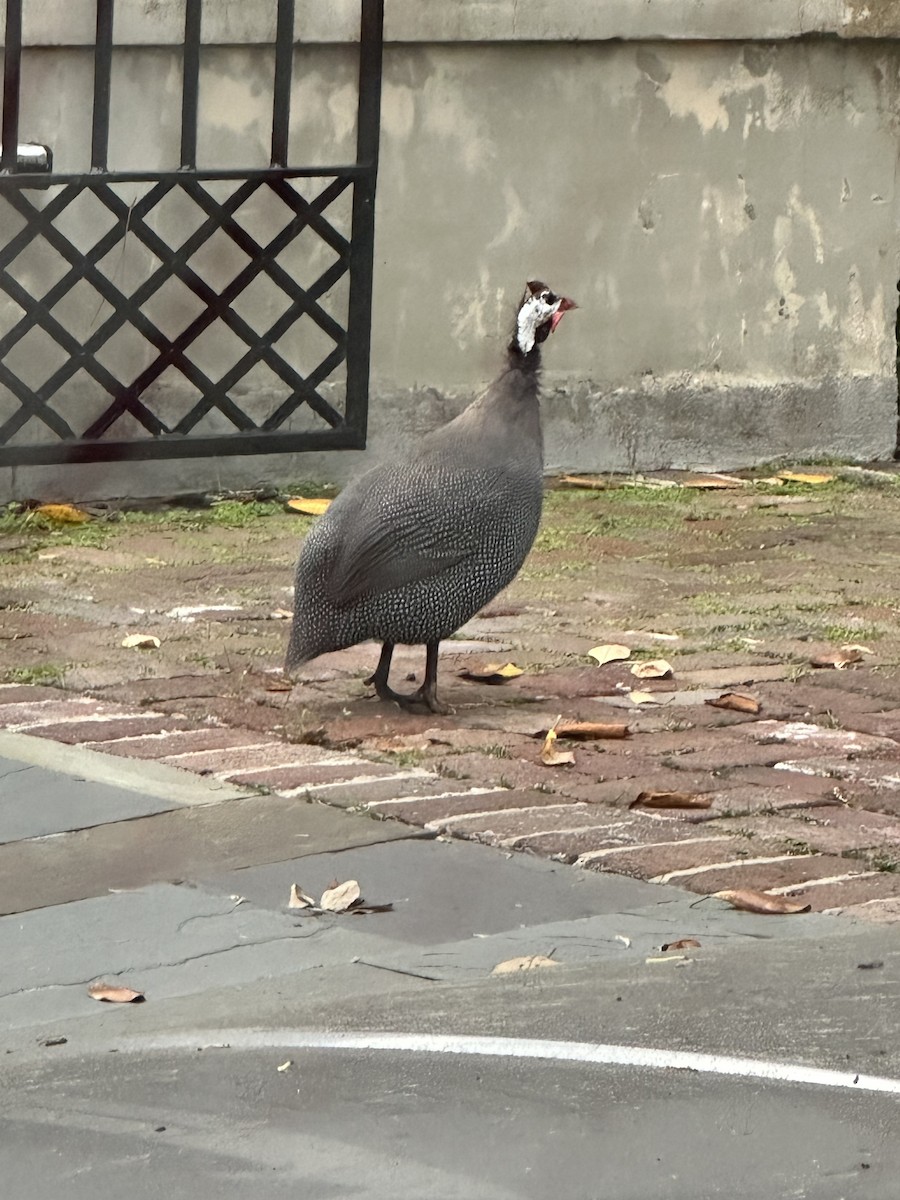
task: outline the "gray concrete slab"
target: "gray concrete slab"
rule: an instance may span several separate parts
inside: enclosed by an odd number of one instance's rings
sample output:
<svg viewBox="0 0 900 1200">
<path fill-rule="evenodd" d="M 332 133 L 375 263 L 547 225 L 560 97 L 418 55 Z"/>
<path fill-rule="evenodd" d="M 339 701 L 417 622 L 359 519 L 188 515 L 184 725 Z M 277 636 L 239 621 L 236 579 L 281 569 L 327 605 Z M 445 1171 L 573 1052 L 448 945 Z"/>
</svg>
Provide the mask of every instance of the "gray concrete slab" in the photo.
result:
<svg viewBox="0 0 900 1200">
<path fill-rule="evenodd" d="M 97 783 L 15 760 L 0 757 L 0 843 L 47 835 L 144 816 L 177 807 L 175 802 L 129 789 Z"/>
<path fill-rule="evenodd" d="M 429 946 L 556 921 L 580 920 L 600 912 L 609 913 L 684 900 L 686 894 L 674 888 L 661 887 L 622 876 L 604 875 L 518 854 L 510 855 L 473 843 L 436 840 L 427 842 L 399 841 L 308 856 L 300 860 L 251 867 L 207 877 L 206 884 L 228 893 L 237 892 L 263 907 L 278 908 L 287 902 L 292 881 L 300 883 L 307 892 L 317 896 L 334 878 L 359 880 L 365 898 L 373 903 L 392 902 L 395 910 L 378 922 L 387 938 Z"/>
<path fill-rule="evenodd" d="M 240 788 L 211 777 L 205 777 L 165 764 L 149 760 L 131 760 L 24 734 L 0 730 L 0 758 L 10 759 L 17 763 L 33 765 L 73 777 L 128 790 L 137 791 L 146 796 L 157 797 L 178 805 L 206 804 L 253 794 L 252 789 Z"/>
<path fill-rule="evenodd" d="M 0 914 L 21 912 L 102 895 L 112 888 L 135 888 L 152 882 L 197 879 L 226 869 L 384 841 L 427 836 L 420 831 L 397 823 L 385 823 L 311 803 L 304 798 L 287 799 L 270 795 L 254 795 L 217 804 L 198 805 L 69 833 L 49 839 L 22 841 L 0 846 Z"/>
<path fill-rule="evenodd" d="M 196 995 L 209 988 L 238 987 L 261 978 L 296 977 L 306 970 L 350 962 L 363 944 L 354 930 L 342 929 L 336 919 L 320 921 L 290 912 L 267 911 L 193 886 L 154 885 L 143 889 L 25 913 L 0 920 L 0 962 L 4 963 L 0 988 L 0 1024 L 12 1030 L 43 1022 L 89 1016 L 99 1005 L 86 994 L 89 983 L 98 978 L 143 990 L 157 1003 L 173 996 Z M 363 940 L 373 956 L 388 957 L 395 946 L 370 932 Z"/>
</svg>

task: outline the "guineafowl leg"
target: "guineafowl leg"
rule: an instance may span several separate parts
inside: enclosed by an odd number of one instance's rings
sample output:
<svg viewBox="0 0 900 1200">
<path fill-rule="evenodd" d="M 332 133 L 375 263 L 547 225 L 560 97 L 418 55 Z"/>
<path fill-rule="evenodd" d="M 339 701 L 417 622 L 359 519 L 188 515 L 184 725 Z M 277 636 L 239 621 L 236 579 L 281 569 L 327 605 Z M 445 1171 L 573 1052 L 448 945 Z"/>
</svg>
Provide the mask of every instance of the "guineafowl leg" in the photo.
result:
<svg viewBox="0 0 900 1200">
<path fill-rule="evenodd" d="M 438 652 L 438 642 L 426 644 L 426 667 L 424 683 L 416 692 L 406 695 L 395 692 L 389 685 L 389 674 L 394 645 L 390 642 L 384 642 L 378 665 L 374 674 L 365 681 L 366 686 L 374 686 L 376 693 L 380 699 L 392 701 L 405 708 L 417 707 L 421 705 L 438 714 L 446 715 L 450 710 L 439 702 L 436 695 Z"/>
</svg>

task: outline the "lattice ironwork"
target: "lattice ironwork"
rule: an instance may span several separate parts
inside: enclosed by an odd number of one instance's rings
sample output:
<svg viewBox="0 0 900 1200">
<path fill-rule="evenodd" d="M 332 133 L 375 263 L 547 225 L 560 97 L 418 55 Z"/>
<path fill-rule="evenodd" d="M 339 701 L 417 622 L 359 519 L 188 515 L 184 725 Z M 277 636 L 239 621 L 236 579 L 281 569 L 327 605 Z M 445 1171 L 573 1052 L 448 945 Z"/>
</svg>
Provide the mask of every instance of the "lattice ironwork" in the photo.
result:
<svg viewBox="0 0 900 1200">
<path fill-rule="evenodd" d="M 357 163 L 333 168 L 287 166 L 294 17 L 293 0 L 278 0 L 271 166 L 262 170 L 197 170 L 196 162 L 201 0 L 186 0 L 180 170 L 116 173 L 106 168 L 114 0 L 98 0 L 91 173 L 34 175 L 17 155 L 18 70 L 21 45 L 21 0 L 8 0 L 0 198 L 20 228 L 0 248 L 0 465 L 296 451 L 314 448 L 357 448 L 365 445 L 375 183 L 377 164 L 383 0 L 361 0 Z M 142 258 L 142 278 L 133 289 L 110 269 L 127 249 Z M 203 269 L 204 257 L 221 263 L 224 248 L 237 264 L 228 282 L 210 282 Z M 166 237 L 157 218 L 173 203 L 194 218 Z M 277 206 L 283 215 L 280 230 L 249 218 L 260 205 Z M 304 260 L 310 272 L 293 270 L 300 240 L 312 234 L 317 246 Z M 242 394 L 261 370 L 272 385 L 249 404 Z M 300 363 L 287 346 L 300 339 L 316 361 Z M 335 316 L 333 300 L 340 287 L 346 291 L 345 311 Z M 342 400 L 336 397 L 336 375 L 345 375 Z M 268 297 L 265 306 L 253 301 L 254 289 Z"/>
</svg>

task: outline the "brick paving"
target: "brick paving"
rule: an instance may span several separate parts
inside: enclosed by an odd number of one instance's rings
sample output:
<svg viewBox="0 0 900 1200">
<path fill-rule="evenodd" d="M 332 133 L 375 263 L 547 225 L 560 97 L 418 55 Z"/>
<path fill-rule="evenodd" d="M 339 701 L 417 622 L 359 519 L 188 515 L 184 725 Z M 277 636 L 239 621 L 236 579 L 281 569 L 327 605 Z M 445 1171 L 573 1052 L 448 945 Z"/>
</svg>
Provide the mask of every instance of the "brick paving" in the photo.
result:
<svg viewBox="0 0 900 1200">
<path fill-rule="evenodd" d="M 818 910 L 848 910 L 876 920 L 900 920 L 900 651 L 890 590 L 900 578 L 900 496 L 879 517 L 879 578 L 851 605 L 845 597 L 869 568 L 861 548 L 838 547 L 847 527 L 826 504 L 795 505 L 772 514 L 745 498 L 757 519 L 819 526 L 818 550 L 831 578 L 826 602 L 818 598 L 820 563 L 803 564 L 788 541 L 748 528 L 744 548 L 687 545 L 666 549 L 646 529 L 635 535 L 630 556 L 607 537 L 608 556 L 586 561 L 579 543 L 538 554 L 510 591 L 443 648 L 440 683 L 454 715 L 408 714 L 370 698 L 361 682 L 378 657 L 376 646 L 357 647 L 310 663 L 291 692 L 276 673 L 287 627 L 267 614 L 285 603 L 284 584 L 295 543 L 282 551 L 282 568 L 230 569 L 231 591 L 219 586 L 208 603 L 232 604 L 187 620 L 172 613 L 198 599 L 188 585 L 215 577 L 216 565 L 170 572 L 167 599 L 133 625 L 160 635 L 168 658 L 127 655 L 118 650 L 123 618 L 121 583 L 87 620 L 79 609 L 78 644 L 97 648 L 57 686 L 0 683 L 0 727 L 113 755 L 159 761 L 294 800 L 305 798 L 423 827 L 431 832 L 679 886 L 701 895 L 744 886 L 799 898 Z M 560 714 L 567 720 L 628 723 L 627 739 L 567 742 L 575 763 L 548 768 L 540 760 L 543 733 Z M 629 662 L 592 666 L 585 651 L 599 642 L 622 642 L 641 658 L 664 657 L 674 665 L 672 678 L 636 680 Z M 19 584 L 23 607 L 5 606 L 4 622 L 27 639 L 50 635 L 36 587 L 25 578 Z M 874 648 L 858 666 L 813 671 L 810 653 L 852 638 L 856 620 Z M 722 575 L 734 612 L 722 612 L 714 575 L 696 574 L 699 568 L 729 569 L 733 562 L 762 566 L 755 590 Z M 459 673 L 474 663 L 512 659 L 526 674 L 499 686 L 467 681 Z M 706 797 L 706 808 L 650 809 L 637 801 L 647 791 L 691 792 Z M 751 715 L 714 707 L 705 702 L 733 688 L 754 695 L 761 711 Z M 421 671 L 421 652 L 398 649 L 397 681 Z M 200 644 L 208 661 L 189 669 L 183 654 Z M 828 622 L 818 637 L 805 613 L 815 610 Z M 649 692 L 653 703 L 635 705 L 629 690 Z M 95 573 L 103 559 L 93 547 L 87 565 Z M 582 502 L 592 514 L 603 507 L 592 495 Z M 736 506 L 732 495 L 702 502 Z M 79 562 L 71 547 L 66 569 Z M 776 581 L 766 593 L 765 572 Z"/>
</svg>

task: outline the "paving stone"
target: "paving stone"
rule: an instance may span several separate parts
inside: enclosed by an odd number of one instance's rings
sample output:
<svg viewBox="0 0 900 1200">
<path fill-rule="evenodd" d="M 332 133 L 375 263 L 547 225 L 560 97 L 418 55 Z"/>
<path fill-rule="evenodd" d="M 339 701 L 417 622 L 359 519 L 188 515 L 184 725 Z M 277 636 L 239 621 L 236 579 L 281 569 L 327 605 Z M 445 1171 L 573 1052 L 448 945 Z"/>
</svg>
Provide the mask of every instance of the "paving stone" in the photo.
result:
<svg viewBox="0 0 900 1200">
<path fill-rule="evenodd" d="M 840 728 L 827 728 L 808 722 L 784 722 L 769 720 L 760 720 L 744 727 L 741 732 L 756 741 L 768 745 L 790 746 L 794 755 L 800 750 L 809 750 L 819 754 L 838 754 L 847 757 L 900 755 L 900 744 L 888 737 L 878 736 Z"/>
<path fill-rule="evenodd" d="M 724 690 L 741 686 L 749 686 L 760 682 L 784 680 L 794 669 L 791 663 L 774 664 L 748 663 L 724 667 L 682 672 L 677 673 L 678 682 L 683 685 L 701 688 L 720 688 Z"/>
<path fill-rule="evenodd" d="M 326 763 L 341 764 L 357 760 L 316 745 L 290 743 L 278 740 L 260 738 L 256 743 L 208 749 L 194 752 L 180 752 L 166 756 L 162 760 L 180 768 L 205 773 L 212 773 L 229 777 L 258 769 L 263 770 L 284 766 L 303 766 Z"/>
<path fill-rule="evenodd" d="M 191 723 L 184 718 L 166 715 L 139 714 L 74 721 L 67 721 L 56 724 L 52 723 L 29 726 L 25 730 L 29 735 L 73 745 L 89 743 L 95 745 L 99 742 L 113 742 L 120 738 L 173 731 L 181 727 L 188 727 Z"/>
<path fill-rule="evenodd" d="M 258 743 L 259 735 L 236 729 L 209 726 L 205 728 L 190 727 L 166 731 L 161 733 L 135 737 L 130 736 L 111 743 L 101 741 L 83 743 L 89 749 L 96 749 L 108 754 L 135 759 L 152 760 L 188 752 L 232 747 Z"/>
<path fill-rule="evenodd" d="M 313 788 L 318 785 L 384 777 L 397 778 L 397 768 L 385 764 L 375 763 L 362 758 L 346 759 L 341 761 L 289 766 L 275 766 L 249 771 L 242 770 L 228 773 L 226 777 L 233 784 L 260 787 L 281 793 Z"/>
<path fill-rule="evenodd" d="M 666 876 L 673 872 L 685 871 L 709 865 L 747 858 L 767 857 L 783 852 L 781 848 L 770 846 L 756 838 L 712 834 L 707 826 L 702 833 L 687 839 L 676 839 L 628 848 L 606 855 L 589 863 L 591 867 L 629 875 L 633 877 L 654 879 L 667 882 Z"/>
<path fill-rule="evenodd" d="M 53 699 L 29 699 L 5 705 L 0 711 L 0 726 L 13 731 L 22 730 L 37 724 L 49 724 L 63 720 L 79 720 L 98 715 L 119 715 L 129 710 L 85 697 L 60 696 L 60 692 L 56 691 Z"/>
<path fill-rule="evenodd" d="M 680 877 L 674 881 L 692 891 L 706 894 L 710 894 L 720 890 L 748 888 L 759 891 L 787 887 L 798 887 L 808 880 L 844 875 L 864 871 L 865 867 L 845 858 L 834 856 L 809 856 L 799 855 L 769 863 L 753 863 L 748 861 L 742 865 Z M 758 844 L 754 837 L 753 844 Z"/>
<path fill-rule="evenodd" d="M 42 701 L 68 699 L 60 689 L 46 686 L 27 684 L 0 684 L 0 721 L 4 720 L 3 706 L 24 703 L 31 704 Z"/>
<path fill-rule="evenodd" d="M 382 778 L 370 779 L 365 782 L 333 783 L 313 785 L 308 792 L 309 797 L 337 807 L 370 807 L 382 801 L 398 798 L 440 795 L 459 786 L 460 790 L 471 785 L 459 784 L 443 779 L 431 771 L 413 770 Z"/>
<path fill-rule="evenodd" d="M 874 847 L 883 847 L 900 854 L 900 821 L 885 815 L 837 806 L 821 808 L 813 807 L 795 815 L 768 816 L 761 827 L 767 840 L 772 841 L 783 838 L 786 846 L 792 842 L 806 845 L 816 852 L 841 855 Z M 726 818 L 712 822 L 708 829 L 730 833 L 746 829 L 747 825 L 743 818 Z"/>
</svg>

